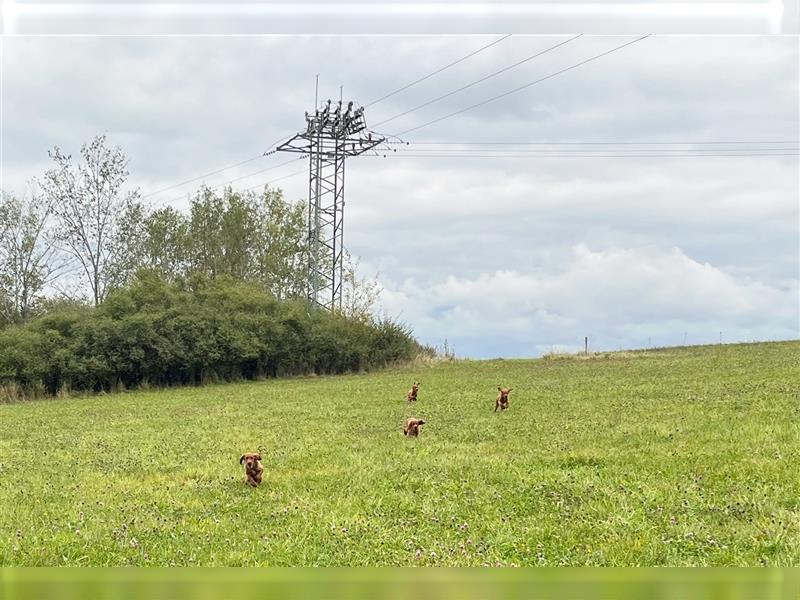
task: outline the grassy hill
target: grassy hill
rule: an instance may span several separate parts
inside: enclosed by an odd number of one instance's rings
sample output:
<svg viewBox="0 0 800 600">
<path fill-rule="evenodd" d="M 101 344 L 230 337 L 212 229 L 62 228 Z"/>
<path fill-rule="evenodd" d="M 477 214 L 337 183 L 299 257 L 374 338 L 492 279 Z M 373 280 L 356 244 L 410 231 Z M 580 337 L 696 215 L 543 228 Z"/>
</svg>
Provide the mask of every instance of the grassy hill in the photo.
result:
<svg viewBox="0 0 800 600">
<path fill-rule="evenodd" d="M 800 565 L 800 342 L 672 349 L 544 359 L 441 363 L 369 375 L 305 378 L 131 393 L 0 406 L 0 565 Z M 264 484 L 256 489 L 245 486 L 238 456 L 259 449 L 264 457 Z M 426 418 L 419 440 L 404 439 L 401 428 L 405 416 Z M 509 411 L 493 414 L 497 385 L 513 387 Z M 408 407 L 404 395 L 414 379 L 422 381 L 418 403 Z"/>
</svg>

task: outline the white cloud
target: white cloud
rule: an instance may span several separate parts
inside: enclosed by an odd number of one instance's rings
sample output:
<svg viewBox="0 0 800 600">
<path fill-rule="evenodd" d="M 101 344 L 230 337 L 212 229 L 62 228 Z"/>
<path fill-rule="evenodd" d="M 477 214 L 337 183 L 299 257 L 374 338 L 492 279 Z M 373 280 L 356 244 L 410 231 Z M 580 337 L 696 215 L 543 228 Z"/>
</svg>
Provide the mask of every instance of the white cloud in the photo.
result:
<svg viewBox="0 0 800 600">
<path fill-rule="evenodd" d="M 782 287 L 735 277 L 707 263 L 696 262 L 678 248 L 611 248 L 596 252 L 583 244 L 573 247 L 570 259 L 558 267 L 552 266 L 539 274 L 500 270 L 470 279 L 451 276 L 430 286 L 418 287 L 411 279 L 395 285 L 384 280 L 383 306 L 390 315 L 399 313 L 426 342 L 435 344 L 446 338 L 459 350 L 470 355 L 503 355 L 504 343 L 523 355 L 536 353 L 546 347 L 570 347 L 588 334 L 596 348 L 635 347 L 647 342 L 660 345 L 681 344 L 685 333 L 691 343 L 716 341 L 719 330 L 725 332 L 727 341 L 796 337 L 800 332 L 797 282 Z"/>
</svg>

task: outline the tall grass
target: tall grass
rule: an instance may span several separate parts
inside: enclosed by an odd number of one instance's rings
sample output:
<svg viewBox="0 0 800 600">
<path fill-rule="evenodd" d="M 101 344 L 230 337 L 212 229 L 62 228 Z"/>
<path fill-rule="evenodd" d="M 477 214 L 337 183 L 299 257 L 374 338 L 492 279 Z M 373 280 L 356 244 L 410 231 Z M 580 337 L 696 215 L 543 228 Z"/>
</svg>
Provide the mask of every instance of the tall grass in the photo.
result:
<svg viewBox="0 0 800 600">
<path fill-rule="evenodd" d="M 360 566 L 367 565 L 500 566 L 575 565 L 612 566 L 800 566 L 800 342 L 653 351 L 612 360 L 530 360 L 444 361 L 420 370 L 382 370 L 376 373 L 279 379 L 192 388 L 147 391 L 0 406 L 0 565 L 99 565 Z M 265 470 L 261 487 L 247 487 L 239 457 L 245 451 L 261 451 Z M 401 424 L 411 415 L 427 420 L 418 440 L 404 438 Z M 492 413 L 499 383 L 513 388 L 508 411 Z M 405 395 L 412 381 L 421 381 L 418 402 L 407 403 Z"/>
</svg>

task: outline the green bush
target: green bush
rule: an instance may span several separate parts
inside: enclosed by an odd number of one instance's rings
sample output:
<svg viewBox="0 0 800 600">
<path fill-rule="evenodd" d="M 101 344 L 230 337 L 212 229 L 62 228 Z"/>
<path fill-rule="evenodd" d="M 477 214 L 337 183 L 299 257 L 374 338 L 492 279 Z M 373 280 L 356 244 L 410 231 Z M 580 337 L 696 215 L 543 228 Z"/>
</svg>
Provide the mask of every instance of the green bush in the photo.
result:
<svg viewBox="0 0 800 600">
<path fill-rule="evenodd" d="M 191 281 L 166 282 L 153 273 L 140 273 L 131 286 L 113 293 L 96 310 L 68 305 L 23 325 L 0 330 L 0 385 L 35 393 L 42 391 L 54 395 L 62 390 L 102 392 L 145 385 L 165 386 L 198 384 L 206 382 L 310 374 L 333 374 L 374 369 L 413 358 L 421 349 L 407 328 L 389 321 L 366 322 L 323 311 L 309 311 L 304 301 L 279 301 L 256 286 L 224 279 L 210 280 L 193 276 Z"/>
</svg>

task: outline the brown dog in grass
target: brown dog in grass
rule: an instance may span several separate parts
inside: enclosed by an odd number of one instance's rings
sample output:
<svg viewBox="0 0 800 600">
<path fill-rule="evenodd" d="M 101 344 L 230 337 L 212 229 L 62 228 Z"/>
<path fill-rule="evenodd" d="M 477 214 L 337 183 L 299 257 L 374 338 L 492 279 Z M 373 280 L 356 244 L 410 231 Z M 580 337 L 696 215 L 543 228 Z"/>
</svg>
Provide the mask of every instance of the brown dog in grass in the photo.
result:
<svg viewBox="0 0 800 600">
<path fill-rule="evenodd" d="M 404 435 L 413 437 L 417 437 L 419 433 L 420 426 L 425 424 L 424 420 L 412 417 L 407 419 L 404 428 Z"/>
<path fill-rule="evenodd" d="M 509 407 L 509 395 L 513 388 L 502 388 L 498 386 L 499 393 L 496 399 L 495 411 L 496 413 L 499 407 L 500 411 L 505 410 Z"/>
<path fill-rule="evenodd" d="M 411 389 L 407 394 L 407 401 L 409 402 L 418 400 L 417 399 L 417 395 L 420 383 L 418 382 L 414 382 Z"/>
<path fill-rule="evenodd" d="M 261 463 L 261 455 L 258 453 L 246 453 L 241 456 L 240 460 L 240 464 L 244 464 L 246 476 L 246 483 L 256 488 L 261 483 L 262 479 L 263 467 Z"/>
</svg>

